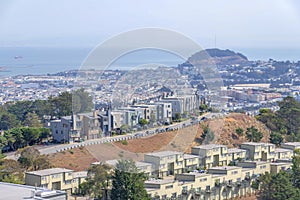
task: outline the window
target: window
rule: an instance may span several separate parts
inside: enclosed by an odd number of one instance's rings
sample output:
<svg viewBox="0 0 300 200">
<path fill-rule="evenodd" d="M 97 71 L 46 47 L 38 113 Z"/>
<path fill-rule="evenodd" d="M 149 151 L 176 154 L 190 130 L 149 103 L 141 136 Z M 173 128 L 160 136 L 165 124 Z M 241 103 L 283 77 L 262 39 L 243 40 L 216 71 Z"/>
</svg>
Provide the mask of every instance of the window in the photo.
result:
<svg viewBox="0 0 300 200">
<path fill-rule="evenodd" d="M 162 195 L 162 199 L 165 200 L 167 199 L 167 195 Z"/>
<path fill-rule="evenodd" d="M 201 177 L 200 182 L 204 182 L 207 181 L 207 178 L 202 178 Z"/>
<path fill-rule="evenodd" d="M 172 198 L 176 198 L 177 194 L 176 192 L 174 193 L 172 193 Z"/>
<path fill-rule="evenodd" d="M 166 165 L 162 164 L 160 165 L 160 169 L 164 168 L 165 166 Z"/>
<path fill-rule="evenodd" d="M 41 179 L 42 181 L 46 181 L 47 176 L 46 178 L 46 176 L 42 176 Z"/>
<path fill-rule="evenodd" d="M 260 166 L 260 169 L 265 169 L 266 167 L 266 165 L 262 165 L 264 166 Z"/>
<path fill-rule="evenodd" d="M 164 188 L 169 189 L 173 188 L 173 185 L 168 185 Z"/>
<path fill-rule="evenodd" d="M 238 171 L 232 171 L 231 174 L 233 175 L 238 173 Z"/>
<path fill-rule="evenodd" d="M 53 176 L 52 174 L 52 179 L 60 178 L 60 174 L 54 174 Z"/>
</svg>

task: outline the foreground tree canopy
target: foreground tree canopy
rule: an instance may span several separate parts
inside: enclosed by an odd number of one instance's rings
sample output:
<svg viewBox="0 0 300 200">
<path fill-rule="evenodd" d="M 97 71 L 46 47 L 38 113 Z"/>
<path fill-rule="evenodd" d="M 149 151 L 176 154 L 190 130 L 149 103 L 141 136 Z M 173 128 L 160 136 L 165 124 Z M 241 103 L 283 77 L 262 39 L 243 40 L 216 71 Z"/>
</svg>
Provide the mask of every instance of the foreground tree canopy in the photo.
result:
<svg viewBox="0 0 300 200">
<path fill-rule="evenodd" d="M 300 102 L 297 102 L 294 98 L 290 97 L 286 97 L 282 101 L 278 103 L 280 109 L 276 112 L 273 112 L 269 109 L 260 109 L 260 114 L 256 118 L 265 124 L 272 132 L 271 136 L 270 141 L 275 144 L 280 144 L 284 138 L 288 141 L 292 142 L 295 141 L 300 141 Z M 283 138 L 280 137 L 282 134 Z"/>
<path fill-rule="evenodd" d="M 149 198 L 146 191 L 144 187 L 144 181 L 146 180 L 146 176 L 141 171 L 140 173 L 136 166 L 134 161 L 130 160 L 119 160 L 115 168 L 115 170 L 114 174 L 112 178 L 112 182 L 111 199 L 118 200 L 122 200 L 126 199 L 131 200 L 148 200 Z"/>
</svg>

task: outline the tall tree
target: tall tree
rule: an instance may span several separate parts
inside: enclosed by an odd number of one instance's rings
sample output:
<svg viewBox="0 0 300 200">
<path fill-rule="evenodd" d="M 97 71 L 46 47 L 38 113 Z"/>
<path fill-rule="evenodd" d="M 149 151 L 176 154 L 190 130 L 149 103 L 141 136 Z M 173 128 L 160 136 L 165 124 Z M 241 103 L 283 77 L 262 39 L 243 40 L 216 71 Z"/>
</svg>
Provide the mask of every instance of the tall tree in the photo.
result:
<svg viewBox="0 0 300 200">
<path fill-rule="evenodd" d="M 32 127 L 40 127 L 44 126 L 42 125 L 38 116 L 35 112 L 30 112 L 28 113 L 27 113 L 23 122 L 24 127 L 25 126 Z"/>
<path fill-rule="evenodd" d="M 106 195 L 107 197 L 107 193 L 105 194 L 102 193 L 104 189 L 107 192 L 109 184 L 110 170 L 112 169 L 107 165 L 102 163 L 100 164 L 91 166 L 88 170 L 88 175 L 86 179 L 86 182 L 81 185 L 80 188 L 80 193 L 89 195 L 92 197 L 100 199 L 101 198 Z"/>
<path fill-rule="evenodd" d="M 0 130 L 8 130 L 15 127 L 18 127 L 20 123 L 17 119 L 16 116 L 10 113 L 5 112 L 0 115 Z"/>
<path fill-rule="evenodd" d="M 133 160 L 119 160 L 116 166 L 114 176 L 113 174 L 112 183 L 111 199 L 118 200 L 146 200 L 150 199 L 148 196 L 146 191 L 144 187 L 144 182 L 146 178 L 144 174 L 144 173 L 139 172 Z"/>
</svg>

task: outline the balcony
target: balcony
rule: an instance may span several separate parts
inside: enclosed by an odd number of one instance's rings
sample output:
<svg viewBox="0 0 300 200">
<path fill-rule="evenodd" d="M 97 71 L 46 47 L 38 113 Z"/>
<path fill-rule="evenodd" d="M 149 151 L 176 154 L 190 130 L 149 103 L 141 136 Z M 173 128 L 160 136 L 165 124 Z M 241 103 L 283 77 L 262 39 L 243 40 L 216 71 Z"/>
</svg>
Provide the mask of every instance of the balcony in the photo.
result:
<svg viewBox="0 0 300 200">
<path fill-rule="evenodd" d="M 209 189 L 206 189 L 205 191 L 206 193 L 210 193 L 213 192 Z"/>
</svg>

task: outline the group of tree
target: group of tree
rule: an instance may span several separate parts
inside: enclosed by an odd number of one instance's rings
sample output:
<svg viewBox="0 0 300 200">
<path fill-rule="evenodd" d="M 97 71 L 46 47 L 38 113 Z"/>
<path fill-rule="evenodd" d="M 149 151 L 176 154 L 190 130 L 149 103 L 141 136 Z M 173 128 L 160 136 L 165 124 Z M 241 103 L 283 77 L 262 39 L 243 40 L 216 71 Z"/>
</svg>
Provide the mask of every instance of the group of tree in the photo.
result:
<svg viewBox="0 0 300 200">
<path fill-rule="evenodd" d="M 16 152 L 16 156 L 19 157 L 18 160 L 8 159 L 0 159 L 0 182 L 6 182 L 20 184 L 24 184 L 24 171 L 40 170 L 45 169 L 52 167 L 47 156 L 45 155 L 41 155 L 39 151 L 33 147 L 27 147 L 22 149 L 21 149 Z"/>
<path fill-rule="evenodd" d="M 300 199 L 300 151 L 296 149 L 295 154 L 293 158 L 291 171 L 280 171 L 279 173 L 275 174 L 266 173 L 258 178 L 258 180 L 252 185 L 256 186 L 254 188 L 259 190 L 259 194 L 261 199 L 268 200 L 285 200 L 287 199 L 292 200 L 296 200 Z"/>
<path fill-rule="evenodd" d="M 107 199 L 110 195 L 110 199 L 119 200 L 125 200 L 123 199 L 132 200 L 150 200 L 145 189 L 144 184 L 146 177 L 144 173 L 139 171 L 135 164 L 135 162 L 131 160 L 119 160 L 113 170 L 109 165 L 101 164 L 92 166 L 88 171 L 88 176 L 87 181 L 81 184 L 79 188 L 79 193 L 83 195 L 88 195 L 88 196 L 100 199 Z"/>
<path fill-rule="evenodd" d="M 279 109 L 278 111 L 274 112 L 269 109 L 260 109 L 260 114 L 256 118 L 262 122 L 271 130 L 270 141 L 275 144 L 279 144 L 284 140 L 291 142 L 300 140 L 300 102 L 296 101 L 293 97 L 287 97 L 278 103 Z"/>
<path fill-rule="evenodd" d="M 50 129 L 41 127 L 40 128 L 30 127 L 19 127 L 17 128 L 12 128 L 6 131 L 3 132 L 5 133 L 1 136 L 0 134 L 0 149 L 1 149 L 6 146 L 8 146 L 12 151 L 31 145 L 41 143 L 44 139 L 48 139 L 50 135 Z"/>
<path fill-rule="evenodd" d="M 89 93 L 84 91 L 82 88 L 73 92 L 63 92 L 56 96 L 51 96 L 46 100 L 25 101 L 9 102 L 0 107 L 0 130 L 8 130 L 12 128 L 23 126 L 34 127 L 41 127 L 44 121 L 46 116 L 51 119 L 52 118 L 59 118 L 63 116 L 71 115 L 73 113 L 77 113 L 82 112 L 91 111 L 93 107 L 93 97 L 89 95 Z"/>
</svg>

